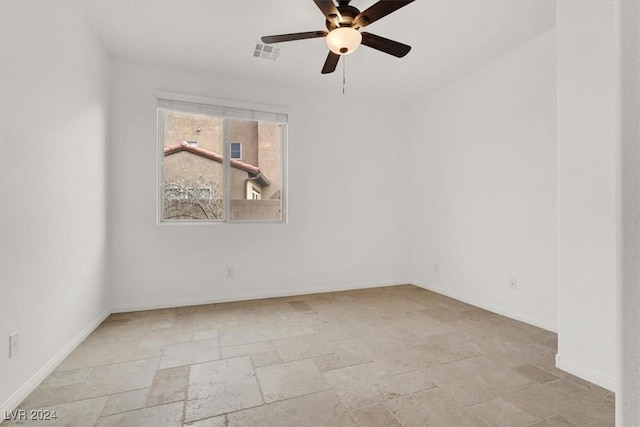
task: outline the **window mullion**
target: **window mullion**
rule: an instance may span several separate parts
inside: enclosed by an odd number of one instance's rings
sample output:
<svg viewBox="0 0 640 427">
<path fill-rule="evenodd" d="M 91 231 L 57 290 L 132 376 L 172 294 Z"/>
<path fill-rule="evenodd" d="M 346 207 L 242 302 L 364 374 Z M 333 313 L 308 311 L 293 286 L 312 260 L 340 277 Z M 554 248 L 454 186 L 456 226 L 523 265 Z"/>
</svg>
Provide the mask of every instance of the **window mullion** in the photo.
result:
<svg viewBox="0 0 640 427">
<path fill-rule="evenodd" d="M 229 133 L 228 120 L 225 116 L 223 119 L 223 187 L 223 217 L 225 222 L 229 222 L 230 202 L 230 189 L 229 191 L 230 183 L 230 142 Z"/>
</svg>

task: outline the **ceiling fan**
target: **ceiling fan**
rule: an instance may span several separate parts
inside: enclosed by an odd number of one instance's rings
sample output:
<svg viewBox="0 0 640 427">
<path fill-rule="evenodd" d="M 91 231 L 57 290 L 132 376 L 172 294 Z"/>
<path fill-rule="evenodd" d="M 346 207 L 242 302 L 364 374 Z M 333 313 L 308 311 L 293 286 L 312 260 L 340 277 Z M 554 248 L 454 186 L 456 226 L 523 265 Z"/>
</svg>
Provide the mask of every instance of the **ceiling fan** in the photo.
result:
<svg viewBox="0 0 640 427">
<path fill-rule="evenodd" d="M 267 36 L 262 37 L 262 41 L 267 44 L 306 39 L 325 37 L 327 45 L 330 50 L 321 72 L 324 74 L 331 73 L 335 70 L 341 56 L 353 53 L 362 44 L 383 52 L 400 58 L 404 56 L 411 50 L 410 46 L 366 32 L 360 32 L 359 30 L 410 3 L 415 0 L 381 0 L 362 12 L 349 4 L 351 0 L 338 0 L 337 7 L 333 0 L 314 0 L 314 2 L 326 17 L 326 26 L 328 30 L 306 32 Z"/>
</svg>

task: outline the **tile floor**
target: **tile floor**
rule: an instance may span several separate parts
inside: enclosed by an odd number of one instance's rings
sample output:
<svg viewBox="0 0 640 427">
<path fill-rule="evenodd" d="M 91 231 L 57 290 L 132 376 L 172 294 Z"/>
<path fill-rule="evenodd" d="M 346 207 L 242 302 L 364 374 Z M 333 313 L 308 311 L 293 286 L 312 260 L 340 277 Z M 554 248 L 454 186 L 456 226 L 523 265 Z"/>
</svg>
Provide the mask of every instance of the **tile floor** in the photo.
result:
<svg viewBox="0 0 640 427">
<path fill-rule="evenodd" d="M 413 286 L 409 285 L 234 303 L 217 304 L 112 315 L 62 363 L 21 405 L 20 409 L 56 409 L 56 422 L 33 421 L 33 425 L 103 426 L 305 426 L 601 426 L 614 424 L 614 397 L 610 392 L 553 368 L 557 335 Z M 14 420 L 5 424 L 29 425 Z"/>
</svg>

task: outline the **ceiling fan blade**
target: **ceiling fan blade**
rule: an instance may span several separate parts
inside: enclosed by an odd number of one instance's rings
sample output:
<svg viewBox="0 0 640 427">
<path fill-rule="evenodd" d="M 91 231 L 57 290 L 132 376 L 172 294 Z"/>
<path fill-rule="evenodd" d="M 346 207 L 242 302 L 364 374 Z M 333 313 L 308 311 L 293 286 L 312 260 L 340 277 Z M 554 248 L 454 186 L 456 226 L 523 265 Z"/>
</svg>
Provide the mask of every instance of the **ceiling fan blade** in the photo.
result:
<svg viewBox="0 0 640 427">
<path fill-rule="evenodd" d="M 405 56 L 411 50 L 411 46 L 407 45 L 366 32 L 362 32 L 362 44 L 383 52 L 400 58 Z"/>
<path fill-rule="evenodd" d="M 339 13 L 333 0 L 314 0 L 314 2 L 323 13 L 328 20 L 330 16 L 331 15 L 335 15 L 340 16 L 340 13 Z"/>
<path fill-rule="evenodd" d="M 340 57 L 341 56 L 330 51 L 328 55 L 322 70 L 321 72 L 322 74 L 326 74 L 334 72 L 338 64 Z"/>
<path fill-rule="evenodd" d="M 311 32 L 306 32 L 286 34 L 269 36 L 265 36 L 261 38 L 262 42 L 269 44 L 290 41 L 314 38 L 324 37 L 328 34 L 327 31 L 309 31 Z"/>
<path fill-rule="evenodd" d="M 357 15 L 355 19 L 355 27 L 362 28 L 380 19 L 401 8 L 414 1 L 415 0 L 381 0 Z"/>
</svg>

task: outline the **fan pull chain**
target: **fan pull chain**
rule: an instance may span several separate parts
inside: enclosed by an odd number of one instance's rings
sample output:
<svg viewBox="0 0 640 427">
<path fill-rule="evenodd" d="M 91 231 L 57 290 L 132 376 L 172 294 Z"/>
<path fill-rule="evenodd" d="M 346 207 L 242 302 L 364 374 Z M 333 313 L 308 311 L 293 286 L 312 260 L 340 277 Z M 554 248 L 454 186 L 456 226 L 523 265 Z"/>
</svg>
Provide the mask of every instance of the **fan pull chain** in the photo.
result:
<svg viewBox="0 0 640 427">
<path fill-rule="evenodd" d="M 343 86 L 342 91 L 344 95 L 345 93 L 346 75 L 345 68 L 346 70 L 346 64 L 345 66 L 346 60 L 346 56 L 344 55 L 342 56 L 343 70 Z"/>
</svg>

